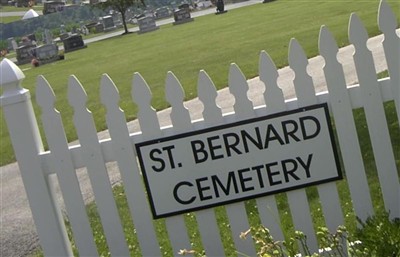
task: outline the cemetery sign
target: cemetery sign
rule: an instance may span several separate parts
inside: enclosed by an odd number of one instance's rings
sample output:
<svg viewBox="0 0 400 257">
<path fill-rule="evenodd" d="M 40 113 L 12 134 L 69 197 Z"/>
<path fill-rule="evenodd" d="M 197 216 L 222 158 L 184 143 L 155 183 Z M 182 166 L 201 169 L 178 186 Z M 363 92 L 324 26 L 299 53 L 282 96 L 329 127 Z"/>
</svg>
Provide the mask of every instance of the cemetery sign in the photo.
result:
<svg viewBox="0 0 400 257">
<path fill-rule="evenodd" d="M 341 179 L 342 178 L 336 148 L 334 141 L 327 104 L 319 104 L 294 110 L 191 132 L 144 142 L 135 145 L 149 198 L 152 211 L 154 218 L 160 218 L 211 207 L 277 193 Z"/>
</svg>

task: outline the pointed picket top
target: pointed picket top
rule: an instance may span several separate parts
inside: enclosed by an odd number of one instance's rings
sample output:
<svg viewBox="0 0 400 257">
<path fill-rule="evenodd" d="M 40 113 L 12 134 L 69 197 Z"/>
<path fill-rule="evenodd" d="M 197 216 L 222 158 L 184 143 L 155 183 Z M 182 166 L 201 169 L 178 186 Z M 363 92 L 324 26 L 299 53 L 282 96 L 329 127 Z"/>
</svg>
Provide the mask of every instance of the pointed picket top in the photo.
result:
<svg viewBox="0 0 400 257">
<path fill-rule="evenodd" d="M 147 83 L 139 72 L 135 72 L 133 76 L 132 88 L 131 92 L 131 96 L 133 100 L 138 106 L 138 112 L 137 114 L 142 132 L 146 132 L 150 135 L 155 135 L 159 133 L 160 128 L 158 119 L 156 111 L 151 105 L 152 94 L 149 87 Z"/>
<path fill-rule="evenodd" d="M 334 38 L 333 36 L 326 26 L 322 25 L 320 30 L 319 39 L 319 51 L 321 55 L 325 58 L 325 62 L 326 62 L 328 58 L 329 61 L 331 59 L 326 57 L 332 57 L 334 56 L 336 60 L 336 56 L 339 50 L 337 43 Z"/>
<path fill-rule="evenodd" d="M 39 106 L 44 110 L 50 109 L 54 109 L 54 105 L 56 98 L 53 90 L 47 80 L 41 75 L 40 74 L 37 78 L 36 96 L 36 100 Z"/>
<path fill-rule="evenodd" d="M 234 63 L 230 64 L 229 77 L 229 90 L 235 98 L 235 102 L 234 107 L 235 113 L 244 113 L 242 112 L 248 113 L 249 110 L 253 111 L 253 103 L 249 99 L 247 95 L 249 88 L 247 81 L 244 75 L 238 66 Z"/>
<path fill-rule="evenodd" d="M 395 31 L 397 27 L 397 21 L 395 16 L 389 5 L 388 5 L 386 1 L 382 0 L 381 1 L 379 6 L 378 19 L 378 24 L 381 31 L 385 34 L 393 33 L 393 31 Z"/>
<path fill-rule="evenodd" d="M 386 2 L 382 0 L 380 4 L 379 12 L 378 17 L 379 29 L 383 32 L 384 36 L 384 40 L 382 42 L 386 58 L 387 66 L 389 74 L 396 107 L 397 111 L 397 116 L 400 121 L 400 72 L 399 74 L 400 66 L 400 39 L 396 32 L 397 25 L 397 20 L 393 12 L 389 6 Z"/>
<path fill-rule="evenodd" d="M 297 40 L 298 39 L 293 38 L 290 40 L 289 49 L 289 63 L 291 68 L 295 68 L 306 67 L 308 64 L 308 60 L 306 55 L 303 49 Z"/>
<path fill-rule="evenodd" d="M 191 119 L 188 109 L 183 105 L 184 99 L 184 91 L 179 81 L 173 73 L 170 70 L 167 74 L 165 91 L 166 96 L 166 100 L 170 103 L 172 108 L 170 116 L 173 125 L 181 128 L 188 127 L 188 123 Z"/>
<path fill-rule="evenodd" d="M 184 101 L 184 92 L 182 87 L 179 81 L 176 77 L 173 72 L 169 71 L 168 70 L 166 81 L 166 85 L 165 92 L 166 100 L 172 105 L 178 105 Z"/>
<path fill-rule="evenodd" d="M 81 84 L 77 78 L 73 75 L 72 74 L 69 78 L 68 85 L 68 99 L 70 104 L 74 109 L 80 107 L 86 107 L 87 97 L 87 96 L 86 92 Z"/>
<path fill-rule="evenodd" d="M 100 94 L 101 102 L 108 108 L 115 107 L 113 106 L 118 106 L 120 98 L 119 92 L 117 88 L 112 80 L 107 74 L 103 74 L 101 79 L 100 88 Z"/>
<path fill-rule="evenodd" d="M 367 31 L 359 17 L 354 13 L 352 13 L 350 18 L 349 27 L 349 38 L 350 42 L 354 45 L 360 45 L 358 46 L 365 45 L 366 47 L 366 43 L 368 39 L 368 35 Z"/>
<path fill-rule="evenodd" d="M 312 101 L 316 102 L 315 89 L 313 83 L 312 77 L 307 73 L 307 67 L 309 63 L 306 55 L 303 49 L 299 43 L 295 38 L 292 38 L 290 42 L 289 51 L 289 63 L 290 67 L 295 73 L 294 83 L 296 95 L 299 100 L 299 107 L 304 105 L 301 103 L 307 102 L 308 105 Z"/>
<path fill-rule="evenodd" d="M 221 108 L 217 105 L 216 100 L 218 94 L 215 86 L 213 82 L 209 76 L 204 70 L 200 70 L 198 78 L 198 96 L 202 103 L 204 107 L 203 112 L 203 116 L 214 121 L 220 120 L 221 115 L 222 117 L 222 112 Z"/>
<path fill-rule="evenodd" d="M 132 98 L 135 103 L 142 108 L 144 108 L 148 106 L 151 106 L 152 94 L 150 89 L 147 83 L 141 75 L 140 73 L 136 72 L 135 72 L 133 76 L 133 80 L 132 84 L 131 95 Z"/>
<path fill-rule="evenodd" d="M 279 75 L 275 64 L 270 57 L 267 52 L 261 50 L 259 61 L 259 74 L 260 80 L 265 84 L 264 99 L 267 107 L 276 108 L 282 107 L 283 109 L 284 103 L 284 97 L 282 89 L 278 86 L 277 82 Z M 283 105 L 283 106 L 274 107 L 275 105 Z"/>
</svg>

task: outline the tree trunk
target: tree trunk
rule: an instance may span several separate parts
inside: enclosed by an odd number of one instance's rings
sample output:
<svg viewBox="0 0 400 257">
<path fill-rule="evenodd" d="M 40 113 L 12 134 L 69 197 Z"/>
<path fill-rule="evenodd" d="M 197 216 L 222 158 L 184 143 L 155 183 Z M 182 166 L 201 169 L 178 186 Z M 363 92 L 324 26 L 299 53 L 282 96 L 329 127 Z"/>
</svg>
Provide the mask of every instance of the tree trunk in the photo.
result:
<svg viewBox="0 0 400 257">
<path fill-rule="evenodd" d="M 129 33 L 126 22 L 125 17 L 125 13 L 123 12 L 121 12 L 121 16 L 123 24 L 125 30 L 124 34 L 128 34 Z"/>
</svg>

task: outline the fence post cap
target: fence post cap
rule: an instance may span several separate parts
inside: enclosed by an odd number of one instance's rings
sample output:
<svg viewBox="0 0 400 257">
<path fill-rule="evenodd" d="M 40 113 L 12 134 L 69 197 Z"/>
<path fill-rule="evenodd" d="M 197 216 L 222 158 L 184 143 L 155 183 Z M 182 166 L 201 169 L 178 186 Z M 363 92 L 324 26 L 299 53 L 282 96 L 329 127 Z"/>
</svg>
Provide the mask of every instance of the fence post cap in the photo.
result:
<svg viewBox="0 0 400 257">
<path fill-rule="evenodd" d="M 11 61 L 6 58 L 1 61 L 0 66 L 0 71 L 1 75 L 0 86 L 3 87 L 3 86 L 14 82 L 18 82 L 24 79 L 26 77 L 25 76 L 19 67 Z"/>
<path fill-rule="evenodd" d="M 29 90 L 25 89 L 21 87 L 21 82 L 25 77 L 25 76 L 19 67 L 10 60 L 5 58 L 1 61 L 0 66 L 0 72 L 1 76 L 0 81 L 0 86 L 3 90 L 3 94 L 0 97 L 0 106 L 3 107 L 7 105 L 23 102 L 29 99 L 30 95 Z"/>
</svg>

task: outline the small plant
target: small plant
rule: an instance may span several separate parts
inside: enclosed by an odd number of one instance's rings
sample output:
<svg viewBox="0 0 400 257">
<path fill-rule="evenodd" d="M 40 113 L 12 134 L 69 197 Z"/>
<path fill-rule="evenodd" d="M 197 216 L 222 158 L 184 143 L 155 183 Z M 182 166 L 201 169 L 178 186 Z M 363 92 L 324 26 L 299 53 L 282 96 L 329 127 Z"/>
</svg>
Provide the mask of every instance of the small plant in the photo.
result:
<svg viewBox="0 0 400 257">
<path fill-rule="evenodd" d="M 317 227 L 317 236 L 319 244 L 319 252 L 313 253 L 310 249 L 307 242 L 307 237 L 302 231 L 295 231 L 294 236 L 284 241 L 276 241 L 265 226 L 253 227 L 241 233 L 239 237 L 244 240 L 251 236 L 255 243 L 258 251 L 257 254 L 258 257 L 356 257 L 400 257 L 400 218 L 390 219 L 389 213 L 382 211 L 367 219 L 365 222 L 358 220 L 361 226 L 353 233 L 350 233 L 345 226 L 339 226 L 335 232 L 331 233 L 327 227 Z M 181 255 L 193 254 L 196 251 L 183 249 L 178 253 Z M 243 252 L 238 254 L 247 257 Z"/>
<path fill-rule="evenodd" d="M 296 231 L 294 237 L 284 241 L 275 241 L 267 228 L 262 226 L 255 229 L 250 229 L 240 235 L 241 239 L 246 239 L 248 234 L 252 233 L 252 236 L 258 249 L 257 256 L 262 257 L 283 257 L 287 256 L 292 257 L 317 257 L 321 256 L 340 257 L 348 256 L 355 257 L 371 257 L 370 252 L 360 241 L 348 242 L 347 229 L 343 226 L 339 226 L 335 233 L 330 233 L 326 227 L 318 227 L 317 237 L 318 237 L 320 244 L 318 253 L 312 253 L 309 248 L 307 242 L 307 237 L 302 231 Z M 300 251 L 297 246 L 298 242 L 304 255 L 297 253 Z M 242 254 L 244 256 L 248 255 Z"/>
<path fill-rule="evenodd" d="M 393 257 L 400 257 L 400 219 L 398 218 L 390 219 L 389 213 L 385 211 L 381 211 L 370 217 L 364 222 L 359 219 L 357 219 L 361 226 L 361 227 L 356 230 L 354 237 L 359 239 L 367 247 L 371 250 L 371 255 Z"/>
</svg>

